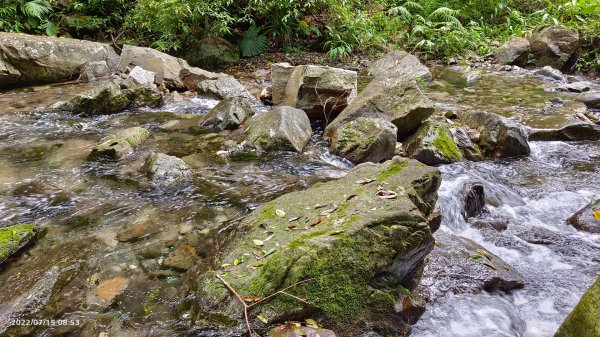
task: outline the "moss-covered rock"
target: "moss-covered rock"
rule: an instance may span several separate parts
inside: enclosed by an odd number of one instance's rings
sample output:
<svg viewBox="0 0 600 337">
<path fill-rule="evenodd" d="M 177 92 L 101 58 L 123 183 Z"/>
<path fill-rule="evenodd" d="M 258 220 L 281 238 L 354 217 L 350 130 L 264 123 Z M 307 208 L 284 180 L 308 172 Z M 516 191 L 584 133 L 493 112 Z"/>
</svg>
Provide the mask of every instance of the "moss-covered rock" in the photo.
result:
<svg viewBox="0 0 600 337">
<path fill-rule="evenodd" d="M 232 129 L 236 129 L 249 118 L 253 116 L 255 112 L 250 104 L 248 99 L 244 97 L 237 97 L 233 98 L 227 98 L 223 100 L 201 118 L 199 124 L 203 126 L 216 128 L 221 130 Z"/>
<path fill-rule="evenodd" d="M 304 111 L 294 108 L 286 106 L 281 106 L 251 118 L 247 122 L 248 126 L 245 131 L 247 142 L 252 146 L 261 150 L 272 151 L 289 151 L 302 152 L 312 135 L 312 130 L 309 119 Z"/>
<path fill-rule="evenodd" d="M 0 265 L 8 258 L 14 254 L 27 244 L 34 237 L 35 229 L 33 225 L 29 224 L 21 224 L 0 228 Z"/>
<path fill-rule="evenodd" d="M 114 159 L 120 159 L 131 153 L 135 147 L 139 146 L 144 140 L 148 138 L 150 134 L 147 129 L 140 127 L 133 127 L 124 130 L 105 140 L 93 149 L 90 154 L 89 159 L 105 158 Z"/>
<path fill-rule="evenodd" d="M 143 170 L 148 176 L 150 178 L 153 185 L 159 187 L 163 187 L 178 186 L 188 181 L 192 178 L 192 172 L 188 165 L 181 159 L 177 157 L 168 155 L 161 153 L 152 153 L 146 160 Z"/>
<path fill-rule="evenodd" d="M 381 118 L 394 124 L 398 130 L 398 136 L 401 138 L 408 136 L 416 129 L 434 112 L 434 108 L 433 104 L 422 92 L 417 83 L 414 79 L 405 76 L 401 77 L 383 78 L 379 78 L 373 81 L 362 91 L 360 95 L 345 108 L 336 119 L 327 126 L 325 130 L 325 136 L 329 138 L 340 128 L 351 121 L 360 117 L 371 118 Z"/>
<path fill-rule="evenodd" d="M 446 124 L 439 122 L 428 121 L 421 126 L 414 135 L 409 138 L 404 144 L 406 153 L 411 157 L 427 165 L 434 165 L 447 164 L 459 161 L 463 159 L 462 153 L 454 140 L 451 132 Z"/>
<path fill-rule="evenodd" d="M 577 305 L 564 321 L 554 336 L 555 337 L 600 337 L 600 278 L 598 278 L 582 297 L 580 301 Z"/>
<path fill-rule="evenodd" d="M 239 48 L 221 37 L 211 36 L 207 36 L 191 46 L 183 57 L 188 61 L 190 65 L 198 67 L 212 68 L 234 62 L 238 61 L 240 58 Z"/>
<path fill-rule="evenodd" d="M 288 296 L 276 296 L 259 308 L 269 325 L 291 319 L 320 318 L 325 326 L 333 328 L 343 336 L 355 336 L 359 330 L 369 324 L 384 336 L 400 336 L 406 327 L 396 312 L 395 304 L 399 294 L 417 278 L 425 256 L 433 247 L 433 238 L 426 219 L 433 210 L 441 178 L 438 170 L 412 160 L 397 157 L 382 164 L 365 163 L 357 166 L 344 178 L 315 186 L 307 190 L 287 194 L 254 211 L 240 224 L 237 240 L 217 258 L 215 271 L 207 272 L 200 281 L 198 297 L 202 314 L 219 313 L 239 322 L 242 316 L 241 306 L 223 284 L 215 276 L 219 275 L 243 296 L 263 297 L 299 282 L 306 281 L 289 289 L 289 293 L 308 300 L 308 305 Z M 221 331 L 243 329 L 239 327 L 223 326 Z M 252 323 L 257 327 L 266 326 L 257 319 Z"/>
<path fill-rule="evenodd" d="M 396 146 L 397 128 L 391 123 L 385 120 L 377 118 L 362 118 L 362 117 L 345 124 L 339 128 L 331 135 L 329 151 L 334 154 L 339 155 L 355 163 L 372 162 L 378 162 L 392 157 L 395 151 Z"/>
</svg>

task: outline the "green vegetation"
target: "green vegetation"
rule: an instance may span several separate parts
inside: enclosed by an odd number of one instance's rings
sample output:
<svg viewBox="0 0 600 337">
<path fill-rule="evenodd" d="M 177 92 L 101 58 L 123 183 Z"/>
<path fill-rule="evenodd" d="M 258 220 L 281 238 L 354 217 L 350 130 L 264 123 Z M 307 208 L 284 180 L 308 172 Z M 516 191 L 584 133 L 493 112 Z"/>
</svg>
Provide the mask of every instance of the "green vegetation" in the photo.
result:
<svg viewBox="0 0 600 337">
<path fill-rule="evenodd" d="M 442 59 L 489 54 L 499 43 L 512 36 L 526 36 L 539 26 L 554 24 L 579 29 L 583 39 L 582 56 L 578 68 L 600 68 L 600 0 L 484 0 L 480 1 L 438 0 L 413 1 L 409 0 L 306 0 L 302 1 L 282 0 L 135 0 L 4 0 L 0 6 L 0 31 L 12 31 L 96 39 L 149 46 L 165 51 L 184 54 L 186 50 L 198 46 L 202 37 L 209 35 L 221 36 L 240 45 L 243 56 L 252 57 L 269 49 L 290 52 L 303 49 L 327 52 L 331 58 L 344 59 L 355 53 L 375 53 L 391 49 L 405 49 L 427 59 Z"/>
<path fill-rule="evenodd" d="M 19 224 L 21 225 L 7 226 L 9 227 L 0 228 L 0 263 L 1 263 L 17 251 L 24 245 L 33 237 L 34 233 L 34 226 L 29 224 Z"/>
</svg>

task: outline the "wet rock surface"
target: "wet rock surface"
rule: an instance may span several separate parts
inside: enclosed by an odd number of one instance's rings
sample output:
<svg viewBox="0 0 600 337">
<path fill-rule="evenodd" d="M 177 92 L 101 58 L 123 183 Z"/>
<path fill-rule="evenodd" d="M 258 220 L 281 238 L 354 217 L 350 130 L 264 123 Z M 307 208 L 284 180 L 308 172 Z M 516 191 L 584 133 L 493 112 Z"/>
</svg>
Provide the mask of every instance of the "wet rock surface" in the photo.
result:
<svg viewBox="0 0 600 337">
<path fill-rule="evenodd" d="M 447 125 L 439 122 L 425 122 L 412 136 L 403 143 L 406 152 L 410 157 L 428 165 L 435 165 L 448 164 L 462 160 L 463 156 L 458 146 L 455 142 L 452 134 Z"/>
<path fill-rule="evenodd" d="M 567 223 L 572 226 L 579 230 L 592 233 L 600 233 L 600 200 L 596 200 L 587 205 L 578 211 L 567 219 Z"/>
<path fill-rule="evenodd" d="M 245 131 L 247 142 L 259 149 L 267 151 L 290 151 L 301 152 L 311 138 L 312 132 L 309 119 L 304 111 L 292 107 L 282 106 L 249 119 Z"/>
<path fill-rule="evenodd" d="M 396 126 L 385 120 L 377 118 L 367 118 L 359 117 L 336 130 L 331 136 L 331 144 L 329 149 L 331 153 L 342 156 L 354 163 L 373 162 L 380 162 L 393 156 L 396 148 L 397 130 Z"/>
<path fill-rule="evenodd" d="M 524 38 L 515 37 L 517 38 L 512 38 L 505 42 L 496 50 L 494 55 L 497 62 L 501 64 L 524 66 L 527 64 L 530 48 L 530 44 L 528 40 Z"/>
<path fill-rule="evenodd" d="M 429 82 L 434 78 L 427 67 L 421 63 L 417 57 L 404 51 L 395 51 L 388 53 L 381 58 L 371 63 L 368 68 L 368 74 L 376 78 L 401 77 L 407 77 L 424 81 Z"/>
</svg>

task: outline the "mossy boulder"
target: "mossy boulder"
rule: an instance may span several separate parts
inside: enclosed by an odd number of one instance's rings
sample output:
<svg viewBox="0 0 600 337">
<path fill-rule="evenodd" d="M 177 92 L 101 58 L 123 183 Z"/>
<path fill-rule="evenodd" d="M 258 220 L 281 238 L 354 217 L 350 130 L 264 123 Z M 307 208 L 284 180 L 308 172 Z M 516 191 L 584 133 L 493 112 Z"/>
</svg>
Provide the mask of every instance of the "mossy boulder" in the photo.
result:
<svg viewBox="0 0 600 337">
<path fill-rule="evenodd" d="M 380 118 L 390 122 L 398 128 L 398 136 L 402 138 L 408 136 L 424 122 L 434 111 L 433 103 L 423 94 L 416 81 L 412 78 L 402 76 L 390 78 L 379 78 L 371 82 L 361 93 L 358 97 L 354 100 L 325 129 L 325 136 L 329 138 L 340 128 L 346 124 L 360 117 L 371 118 Z"/>
<path fill-rule="evenodd" d="M 212 68 L 234 62 L 239 61 L 240 57 L 239 47 L 220 37 L 214 36 L 206 36 L 196 43 L 193 43 L 192 45 L 184 55 L 183 58 L 187 60 L 190 65 L 198 67 Z"/>
<path fill-rule="evenodd" d="M 247 121 L 247 128 L 245 129 L 246 139 L 250 145 L 260 150 L 271 151 L 289 151 L 302 152 L 312 135 L 312 130 L 309 119 L 304 111 L 294 108 L 286 106 L 281 106 L 264 113 L 254 116 Z"/>
<path fill-rule="evenodd" d="M 199 124 L 202 126 L 214 128 L 221 130 L 232 129 L 236 129 L 249 118 L 253 116 L 255 112 L 250 104 L 248 99 L 244 97 L 235 97 L 233 98 L 227 98 L 223 100 L 203 116 L 202 117 Z"/>
<path fill-rule="evenodd" d="M 397 129 L 395 125 L 385 120 L 377 118 L 360 118 L 350 121 L 339 128 L 331 135 L 329 151 L 334 154 L 339 155 L 355 163 L 372 162 L 379 162 L 392 157 L 395 151 L 396 145 Z"/>
<path fill-rule="evenodd" d="M 425 164 L 430 165 L 448 164 L 462 160 L 463 156 L 458 146 L 455 142 L 452 134 L 448 126 L 441 122 L 428 121 L 421 126 L 414 135 L 405 141 L 404 145 L 406 153 L 411 157 Z"/>
<path fill-rule="evenodd" d="M 567 317 L 553 337 L 600 337 L 600 278 L 598 278 L 594 284 L 586 291 L 579 302 L 573 310 Z"/>
<path fill-rule="evenodd" d="M 178 186 L 192 179 L 192 172 L 188 165 L 181 159 L 177 157 L 168 155 L 161 153 L 152 153 L 146 160 L 143 170 L 148 176 L 154 186 L 159 187 L 169 187 Z"/>
<path fill-rule="evenodd" d="M 577 62 L 579 47 L 579 34 L 577 30 L 571 29 L 567 29 L 557 26 L 550 26 L 540 28 L 534 31 L 529 41 L 531 46 L 531 51 L 535 59 L 536 66 L 544 66 L 548 65 L 561 70 L 569 70 Z"/>
<path fill-rule="evenodd" d="M 242 295 L 263 297 L 300 282 L 306 281 L 289 289 L 289 293 L 307 300 L 309 305 L 288 296 L 276 296 L 259 308 L 267 324 L 252 318 L 252 323 L 256 328 L 291 320 L 316 319 L 344 336 L 356 336 L 365 326 L 371 326 L 382 336 L 399 336 L 406 332 L 406 327 L 395 308 L 396 299 L 418 278 L 425 256 L 433 249 L 433 237 L 426 219 L 434 208 L 441 179 L 439 171 L 413 160 L 397 157 L 382 164 L 366 163 L 356 166 L 346 177 L 282 196 L 252 212 L 238 227 L 237 238 L 215 261 L 216 270 L 207 272 L 198 285 L 199 312 L 203 315 L 219 314 L 225 317 L 224 321 L 241 323 L 219 326 L 217 331 L 235 334 L 244 329 L 242 308 L 233 295 L 215 276 L 220 276 Z"/>
<path fill-rule="evenodd" d="M 34 226 L 29 224 L 21 224 L 0 228 L 0 265 L 7 259 L 18 251 L 34 238 L 35 230 Z"/>
<path fill-rule="evenodd" d="M 64 111 L 76 114 L 92 115 L 100 115 L 117 113 L 129 108 L 144 106 L 157 107 L 164 103 L 164 99 L 160 92 L 154 89 L 141 86 L 121 90 L 121 80 L 117 79 L 113 79 L 100 82 L 95 87 L 72 98 L 65 102 L 60 102 L 50 107 L 50 110 L 57 111 Z"/>
<path fill-rule="evenodd" d="M 133 127 L 124 130 L 108 138 L 94 148 L 89 155 L 89 159 L 95 159 L 102 158 L 115 159 L 117 160 L 122 158 L 133 152 L 133 149 L 143 143 L 148 138 L 150 134 L 147 129 L 140 127 Z"/>
<path fill-rule="evenodd" d="M 479 132 L 479 136 L 476 142 L 481 152 L 482 157 L 486 159 L 494 159 L 515 157 L 527 155 L 531 152 L 528 142 L 528 137 L 523 127 L 513 120 L 492 113 L 477 111 L 463 111 L 458 114 L 461 123 L 466 126 Z"/>
</svg>

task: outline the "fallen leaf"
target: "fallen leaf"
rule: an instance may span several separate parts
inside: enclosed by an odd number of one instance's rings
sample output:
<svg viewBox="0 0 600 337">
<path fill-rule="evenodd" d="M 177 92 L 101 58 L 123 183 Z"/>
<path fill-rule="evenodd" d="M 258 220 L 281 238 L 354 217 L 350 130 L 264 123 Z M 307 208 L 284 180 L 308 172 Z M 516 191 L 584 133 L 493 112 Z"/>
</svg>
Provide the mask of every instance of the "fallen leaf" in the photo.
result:
<svg viewBox="0 0 600 337">
<path fill-rule="evenodd" d="M 485 262 L 484 265 L 492 269 L 497 270 L 497 268 L 495 266 L 488 262 Z"/>
<path fill-rule="evenodd" d="M 315 209 L 323 208 L 327 206 L 326 204 L 317 204 L 312 207 Z"/>
<path fill-rule="evenodd" d="M 355 182 L 360 185 L 365 185 L 375 181 L 375 179 L 362 179 Z"/>
<path fill-rule="evenodd" d="M 254 245 L 259 246 L 263 246 L 264 244 L 265 243 L 261 240 L 254 239 L 253 241 Z"/>
<path fill-rule="evenodd" d="M 244 296 L 243 299 L 246 302 L 251 303 L 260 301 L 262 299 L 261 297 L 253 296 Z"/>
<path fill-rule="evenodd" d="M 333 236 L 341 234 L 345 232 L 345 230 L 336 230 L 338 231 L 334 231 L 329 234 L 332 236 Z"/>
<path fill-rule="evenodd" d="M 275 248 L 273 248 L 271 249 L 264 254 L 263 258 L 267 257 L 273 254 L 277 251 Z"/>
<path fill-rule="evenodd" d="M 263 240 L 265 242 L 271 240 L 274 236 L 274 234 L 271 234 L 271 235 L 267 237 L 267 238 Z"/>
<path fill-rule="evenodd" d="M 308 318 L 310 319 L 305 319 L 306 325 L 313 328 L 317 328 L 318 329 L 319 327 L 315 320 Z"/>
<path fill-rule="evenodd" d="M 346 199 L 346 201 L 349 201 L 358 196 L 355 194 L 352 195 L 348 196 Z"/>
<path fill-rule="evenodd" d="M 337 205 L 334 205 L 334 207 L 330 209 L 325 210 L 319 214 L 321 215 L 319 216 L 325 216 L 330 214 L 336 211 L 338 207 Z"/>
<path fill-rule="evenodd" d="M 300 217 L 293 217 L 289 219 L 288 222 L 292 222 L 296 221 L 300 219 Z"/>
<path fill-rule="evenodd" d="M 288 230 L 293 230 L 291 231 L 296 230 L 298 229 L 298 226 L 288 226 Z"/>
<path fill-rule="evenodd" d="M 308 225 L 311 227 L 313 227 L 321 223 L 322 221 L 322 217 L 321 219 L 320 217 L 315 219 Z"/>
<path fill-rule="evenodd" d="M 594 210 L 594 214 L 593 212 L 595 218 L 599 221 L 600 221 L 600 210 L 596 210 L 595 212 Z"/>
<path fill-rule="evenodd" d="M 276 209 L 275 213 L 276 213 L 277 216 L 281 218 L 285 217 L 286 214 L 285 211 L 284 211 L 280 209 Z"/>
<path fill-rule="evenodd" d="M 268 321 L 264 316 L 262 313 L 258 315 L 257 314 L 257 318 L 261 321 L 266 324 L 267 322 L 268 324 Z"/>
</svg>

